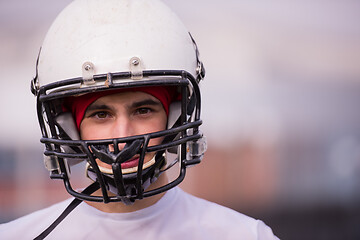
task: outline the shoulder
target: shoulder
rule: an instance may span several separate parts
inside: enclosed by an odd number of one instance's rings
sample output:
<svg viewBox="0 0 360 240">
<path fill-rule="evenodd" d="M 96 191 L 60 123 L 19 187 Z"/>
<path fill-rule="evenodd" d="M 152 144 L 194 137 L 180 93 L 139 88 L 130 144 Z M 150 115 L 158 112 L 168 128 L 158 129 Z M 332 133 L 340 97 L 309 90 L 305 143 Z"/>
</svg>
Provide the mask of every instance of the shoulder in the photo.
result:
<svg viewBox="0 0 360 240">
<path fill-rule="evenodd" d="M 22 236 L 36 236 L 39 234 L 51 224 L 63 211 L 71 201 L 73 199 L 68 199 L 45 208 L 24 216 L 4 224 L 0 224 L 0 239 L 16 239 Z"/>
<path fill-rule="evenodd" d="M 269 227 L 260 220 L 258 220 L 229 208 L 191 195 L 179 189 L 178 192 L 178 197 L 182 203 L 182 211 L 187 214 L 186 218 L 194 222 L 195 226 L 199 226 L 204 230 L 204 234 L 211 234 L 213 239 L 218 234 L 219 239 L 278 239 L 273 233 L 270 227 Z"/>
</svg>

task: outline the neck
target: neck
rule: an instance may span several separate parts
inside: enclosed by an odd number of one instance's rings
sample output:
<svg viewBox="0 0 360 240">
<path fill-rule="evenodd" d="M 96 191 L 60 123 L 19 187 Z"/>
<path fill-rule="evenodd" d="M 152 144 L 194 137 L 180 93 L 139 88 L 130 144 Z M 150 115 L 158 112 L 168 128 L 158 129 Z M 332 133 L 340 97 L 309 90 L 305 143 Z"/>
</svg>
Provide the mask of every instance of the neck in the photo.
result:
<svg viewBox="0 0 360 240">
<path fill-rule="evenodd" d="M 158 201 L 163 197 L 165 193 L 161 193 L 156 195 L 139 200 L 137 200 L 131 205 L 126 205 L 121 202 L 112 202 L 105 204 L 106 203 L 93 202 L 85 201 L 87 204 L 101 211 L 111 213 L 124 213 L 137 211 L 145 208 L 150 206 L 154 204 Z M 149 190 L 154 189 L 167 184 L 168 180 L 166 174 L 167 173 L 163 173 L 151 186 L 150 184 Z M 102 192 L 99 190 L 94 193 L 94 195 L 98 195 Z"/>
</svg>

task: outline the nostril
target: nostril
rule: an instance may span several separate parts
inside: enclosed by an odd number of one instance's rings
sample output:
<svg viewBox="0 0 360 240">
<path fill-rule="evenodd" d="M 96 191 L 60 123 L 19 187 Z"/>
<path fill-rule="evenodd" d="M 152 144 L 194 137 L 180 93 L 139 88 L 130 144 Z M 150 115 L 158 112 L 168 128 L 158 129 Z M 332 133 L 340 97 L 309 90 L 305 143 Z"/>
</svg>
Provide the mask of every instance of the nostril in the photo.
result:
<svg viewBox="0 0 360 240">
<path fill-rule="evenodd" d="M 119 144 L 114 143 L 113 144 L 109 144 L 108 146 L 109 152 L 112 152 L 116 154 L 117 153 L 121 151 L 122 151 L 123 147 L 124 149 L 125 144 L 123 143 L 117 143 Z"/>
<path fill-rule="evenodd" d="M 114 146 L 115 145 L 112 144 L 108 145 L 109 152 L 115 152 Z M 117 150 L 118 152 L 118 149 Z"/>
</svg>

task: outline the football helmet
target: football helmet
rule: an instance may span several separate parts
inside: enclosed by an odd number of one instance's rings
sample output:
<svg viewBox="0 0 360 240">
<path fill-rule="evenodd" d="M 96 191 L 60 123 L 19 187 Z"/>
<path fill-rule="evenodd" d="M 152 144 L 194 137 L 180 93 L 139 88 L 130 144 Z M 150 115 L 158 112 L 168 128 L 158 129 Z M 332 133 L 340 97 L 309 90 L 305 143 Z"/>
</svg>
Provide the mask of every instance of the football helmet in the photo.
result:
<svg viewBox="0 0 360 240">
<path fill-rule="evenodd" d="M 177 185 L 184 179 L 186 168 L 200 162 L 206 149 L 206 141 L 199 128 L 202 123 L 200 116 L 201 102 L 199 83 L 204 77 L 205 72 L 195 41 L 175 14 L 159 0 L 75 0 L 60 13 L 51 26 L 45 38 L 37 60 L 36 75 L 31 82 L 31 89 L 37 100 L 37 115 L 42 134 L 41 142 L 45 145 L 44 156 L 45 166 L 49 170 L 51 179 L 63 179 L 66 190 L 73 196 L 81 200 L 101 202 L 121 202 L 131 205 L 135 200 L 161 193 Z M 142 88 L 163 86 L 175 88 L 178 98 L 170 104 L 167 130 L 113 139 L 91 140 L 81 140 L 72 113 L 64 107 L 64 101 L 69 98 L 93 93 L 123 89 Z M 101 195 L 95 195 L 87 191 L 81 192 L 72 182 L 73 169 L 81 163 L 86 163 L 86 176 L 92 180 L 97 189 L 101 189 Z M 165 185 L 149 190 L 149 185 L 155 181 L 161 173 L 172 170 L 177 165 L 175 177 Z M 126 172 L 121 169 L 121 164 L 135 155 L 139 155 L 139 163 L 135 171 Z M 143 167 L 145 153 L 156 153 L 150 166 Z M 104 171 L 97 165 L 99 160 L 112 166 L 112 171 Z M 153 146 L 148 144 L 151 139 L 160 137 L 164 139 L 161 144 Z M 126 145 L 121 149 L 115 146 Z"/>
</svg>

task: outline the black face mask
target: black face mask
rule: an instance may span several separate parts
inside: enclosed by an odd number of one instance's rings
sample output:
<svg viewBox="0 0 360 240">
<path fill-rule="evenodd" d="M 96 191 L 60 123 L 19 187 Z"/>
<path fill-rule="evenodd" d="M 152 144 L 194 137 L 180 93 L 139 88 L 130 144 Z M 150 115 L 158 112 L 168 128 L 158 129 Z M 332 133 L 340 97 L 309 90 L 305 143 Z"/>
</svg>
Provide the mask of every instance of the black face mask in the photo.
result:
<svg viewBox="0 0 360 240">
<path fill-rule="evenodd" d="M 94 76 L 94 81 L 101 83 L 111 78 L 112 86 L 97 84 L 91 87 L 71 89 L 72 85 L 81 84 L 82 78 L 70 79 L 41 87 L 37 93 L 39 122 L 43 135 L 41 142 L 45 144 L 44 156 L 52 179 L 63 179 L 67 191 L 75 197 L 82 200 L 100 202 L 122 202 L 126 204 L 131 204 L 135 201 L 161 193 L 177 185 L 184 179 L 186 167 L 200 162 L 206 148 L 206 144 L 201 133 L 198 129 L 202 122 L 200 118 L 200 93 L 197 81 L 189 73 L 182 71 L 154 71 L 143 71 L 143 80 L 128 82 L 123 81 L 131 77 L 131 72 L 125 72 Z M 169 128 L 162 131 L 122 138 L 95 140 L 79 140 L 74 138 L 68 129 L 70 124 L 66 124 L 71 116 L 61 117 L 70 114 L 62 109 L 62 99 L 90 92 L 105 91 L 112 89 L 127 89 L 146 86 L 150 87 L 163 86 L 169 86 L 177 88 L 181 99 L 178 103 L 178 112 L 177 116 Z M 80 192 L 73 187 L 70 178 L 71 168 L 81 162 L 86 162 L 87 177 L 98 183 L 102 196 L 88 195 Z M 150 184 L 154 182 L 162 173 L 174 165 L 174 162 L 178 162 L 180 166 L 178 176 L 168 183 L 155 189 L 147 190 Z M 124 174 L 120 165 L 135 156 L 140 156 L 136 172 Z M 154 163 L 150 166 L 143 169 L 145 154 L 155 154 Z M 112 169 L 111 173 L 100 170 L 97 161 L 110 165 Z M 160 145 L 148 146 L 150 139 L 162 138 Z M 170 161 L 164 155 L 174 154 L 174 159 Z M 124 149 L 118 149 L 118 145 L 125 145 Z M 108 192 L 112 193 L 110 197 Z"/>
</svg>

